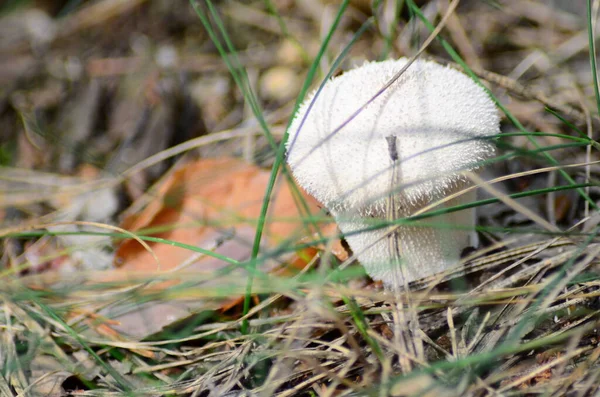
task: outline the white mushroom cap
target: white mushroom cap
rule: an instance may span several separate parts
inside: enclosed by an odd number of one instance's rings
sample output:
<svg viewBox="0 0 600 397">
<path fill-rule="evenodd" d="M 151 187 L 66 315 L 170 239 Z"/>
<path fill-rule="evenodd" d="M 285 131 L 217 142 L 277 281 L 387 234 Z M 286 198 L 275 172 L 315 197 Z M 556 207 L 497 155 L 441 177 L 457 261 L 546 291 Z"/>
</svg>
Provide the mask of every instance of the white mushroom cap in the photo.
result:
<svg viewBox="0 0 600 397">
<path fill-rule="evenodd" d="M 329 81 L 315 99 L 316 92 L 310 95 L 298 111 L 289 129 L 288 161 L 298 183 L 332 212 L 354 251 L 372 277 L 392 286 L 397 283 L 387 277 L 398 269 L 392 268 L 387 241 L 380 245 L 375 241 L 386 236 L 387 229 L 355 234 L 369 225 L 365 218 L 386 219 L 385 212 L 395 170 L 397 184 L 393 187 L 397 214 L 408 216 L 428 204 L 468 186 L 466 178 L 457 172 L 464 170 L 474 170 L 480 162 L 494 155 L 494 145 L 489 138 L 499 134 L 499 117 L 495 106 L 485 91 L 468 77 L 457 71 L 432 62 L 417 60 L 386 90 L 352 119 L 353 114 L 366 103 L 406 64 L 407 59 L 367 63 Z M 461 251 L 472 239 L 471 233 L 423 227 L 402 227 L 400 233 L 404 261 L 412 270 L 403 270 L 409 281 L 444 270 L 457 261 Z M 461 221 L 469 227 L 475 221 L 471 210 L 462 215 L 452 214 L 429 220 L 442 223 Z M 390 147 L 386 138 L 395 136 L 398 159 L 395 163 L 390 156 Z"/>
</svg>

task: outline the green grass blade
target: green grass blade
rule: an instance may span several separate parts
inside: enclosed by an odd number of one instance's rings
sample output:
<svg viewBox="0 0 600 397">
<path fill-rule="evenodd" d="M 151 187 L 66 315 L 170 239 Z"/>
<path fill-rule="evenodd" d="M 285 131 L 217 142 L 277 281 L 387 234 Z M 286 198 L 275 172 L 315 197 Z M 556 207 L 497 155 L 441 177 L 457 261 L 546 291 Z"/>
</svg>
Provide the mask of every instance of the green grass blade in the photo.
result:
<svg viewBox="0 0 600 397">
<path fill-rule="evenodd" d="M 590 62 L 594 88 L 595 97 L 597 108 L 598 114 L 600 114 L 600 95 L 598 77 L 596 61 L 596 48 L 595 43 L 594 24 L 592 12 L 592 0 L 587 0 L 587 16 L 588 38 L 589 52 Z"/>
</svg>

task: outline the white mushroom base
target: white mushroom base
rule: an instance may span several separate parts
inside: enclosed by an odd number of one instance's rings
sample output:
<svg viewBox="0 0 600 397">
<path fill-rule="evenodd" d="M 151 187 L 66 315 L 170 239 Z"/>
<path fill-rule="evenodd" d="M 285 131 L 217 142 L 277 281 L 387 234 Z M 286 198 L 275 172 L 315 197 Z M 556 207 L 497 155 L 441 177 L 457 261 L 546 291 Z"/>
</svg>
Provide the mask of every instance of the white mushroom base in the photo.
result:
<svg viewBox="0 0 600 397">
<path fill-rule="evenodd" d="M 360 217 L 355 214 L 341 212 L 333 213 L 339 227 L 353 251 L 370 276 L 375 280 L 382 280 L 386 288 L 394 290 L 402 289 L 407 283 L 446 271 L 457 265 L 464 248 L 477 245 L 477 235 L 473 228 L 475 224 L 475 209 L 467 209 L 425 219 L 421 222 L 428 226 L 418 226 L 420 222 L 415 222 L 413 226 L 397 226 L 368 231 L 362 231 L 376 225 L 377 219 Z M 447 202 L 442 208 L 447 208 L 476 201 L 475 192 L 473 191 Z M 400 253 L 399 261 L 391 258 L 397 258 L 393 242 L 389 239 L 399 237 L 398 246 Z M 397 227 L 397 233 L 391 233 Z"/>
</svg>

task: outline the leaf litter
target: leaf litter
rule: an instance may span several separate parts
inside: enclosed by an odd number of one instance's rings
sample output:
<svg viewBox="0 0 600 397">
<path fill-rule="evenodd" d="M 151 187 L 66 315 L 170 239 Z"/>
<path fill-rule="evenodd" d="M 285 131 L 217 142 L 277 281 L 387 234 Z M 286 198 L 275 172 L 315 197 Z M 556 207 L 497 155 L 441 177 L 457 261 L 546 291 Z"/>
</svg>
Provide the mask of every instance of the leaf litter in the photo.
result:
<svg viewBox="0 0 600 397">
<path fill-rule="evenodd" d="M 457 269 L 412 284 L 411 292 L 392 297 L 366 278 L 329 219 L 283 176 L 278 179 L 257 264 L 249 312 L 242 314 L 253 241 L 274 155 L 240 92 L 188 3 L 101 0 L 74 10 L 48 0 L 2 14 L 1 26 L 24 26 L 0 35 L 0 162 L 0 206 L 2 246 L 0 296 L 0 395 L 211 395 L 216 396 L 291 395 L 592 395 L 598 388 L 598 256 L 596 203 L 598 199 L 596 153 L 581 146 L 566 146 L 565 136 L 592 135 L 597 125 L 589 64 L 585 9 L 572 2 L 503 1 L 496 4 L 461 4 L 441 34 L 527 130 L 547 133 L 534 138 L 541 147 L 554 145 L 554 165 L 535 152 L 536 145 L 505 119 L 499 147 L 514 156 L 486 167 L 485 180 L 505 177 L 479 198 L 496 200 L 477 208 L 482 247 L 465 255 Z M 248 5 L 216 5 L 219 13 L 259 96 L 265 117 L 279 141 L 300 87 L 293 74 L 301 80 L 334 18 L 336 8 L 326 2 L 279 1 Z M 429 30 L 405 9 L 394 12 L 393 2 L 384 2 L 374 11 L 368 2 L 352 1 L 321 64 L 325 71 L 359 25 L 374 14 L 377 26 L 355 43 L 341 69 L 388 54 L 395 57 L 412 55 Z M 444 2 L 420 1 L 425 17 L 438 23 L 444 14 Z M 427 54 L 454 65 L 438 41 L 432 41 Z M 407 331 L 394 332 L 403 312 L 413 316 Z M 570 183 L 580 184 L 590 203 L 574 188 L 554 192 L 552 188 Z M 535 227 L 532 217 L 553 225 L 545 230 Z M 510 196 L 537 190 L 543 193 L 517 198 Z M 310 217 L 300 204 L 303 200 L 310 209 Z M 549 167 L 551 171 L 525 174 Z M 245 320 L 250 332 L 241 332 Z"/>
</svg>

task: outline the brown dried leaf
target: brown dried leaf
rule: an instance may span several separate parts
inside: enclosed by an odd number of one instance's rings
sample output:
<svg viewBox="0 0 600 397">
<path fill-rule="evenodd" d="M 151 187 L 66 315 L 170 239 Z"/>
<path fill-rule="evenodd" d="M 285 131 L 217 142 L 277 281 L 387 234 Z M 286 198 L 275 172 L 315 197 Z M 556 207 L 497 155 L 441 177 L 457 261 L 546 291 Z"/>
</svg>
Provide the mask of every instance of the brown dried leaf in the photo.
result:
<svg viewBox="0 0 600 397">
<path fill-rule="evenodd" d="M 238 243 L 251 241 L 270 176 L 269 172 L 234 159 L 221 158 L 200 160 L 187 164 L 172 174 L 156 192 L 156 198 L 141 212 L 124 220 L 121 227 L 134 232 L 149 228 L 166 227 L 170 229 L 154 236 L 200 247 L 224 247 L 223 240 L 237 239 Z M 281 183 L 275 189 L 270 207 L 270 212 L 263 239 L 267 245 L 272 245 L 296 233 L 300 238 L 302 231 L 302 221 L 290 188 L 286 183 Z M 126 240 L 120 246 L 116 255 L 116 264 L 129 271 L 147 271 L 158 270 L 157 265 L 150 254 L 134 240 Z M 175 268 L 193 255 L 189 250 L 162 244 L 150 244 L 161 262 L 161 272 Z M 251 246 L 242 244 L 223 254 L 241 260 L 248 256 Z M 318 212 L 318 207 L 312 198 L 304 196 L 314 215 Z M 207 270 L 215 270 L 215 266 L 209 266 Z"/>
</svg>

